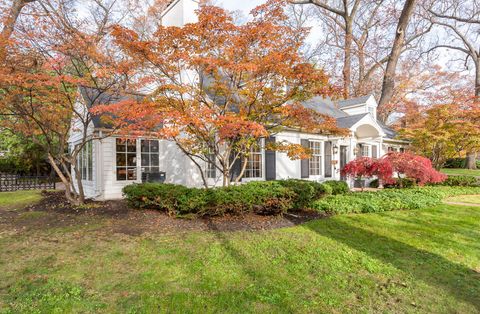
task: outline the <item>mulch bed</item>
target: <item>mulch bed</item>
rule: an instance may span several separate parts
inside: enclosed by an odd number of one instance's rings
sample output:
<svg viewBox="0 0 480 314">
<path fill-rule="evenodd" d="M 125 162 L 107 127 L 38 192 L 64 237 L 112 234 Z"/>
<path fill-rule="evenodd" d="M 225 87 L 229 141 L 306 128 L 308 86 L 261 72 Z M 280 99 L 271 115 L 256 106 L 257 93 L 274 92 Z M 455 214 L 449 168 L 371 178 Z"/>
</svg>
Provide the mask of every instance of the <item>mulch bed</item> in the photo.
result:
<svg viewBox="0 0 480 314">
<path fill-rule="evenodd" d="M 133 236 L 148 233 L 176 233 L 192 231 L 248 231 L 265 230 L 293 226 L 313 220 L 327 217 L 327 215 L 312 211 L 304 211 L 286 214 L 282 216 L 263 216 L 254 214 L 234 215 L 193 219 L 182 219 L 169 216 L 163 212 L 152 210 L 138 210 L 129 208 L 125 201 L 117 201 L 97 202 L 89 201 L 81 207 L 73 206 L 67 202 L 62 192 L 43 192 L 43 199 L 37 203 L 15 212 L 0 209 L 0 225 L 5 224 L 12 225 L 15 229 L 28 231 L 43 228 L 64 227 L 93 224 L 101 224 L 103 229 L 107 232 L 119 233 Z M 22 218 L 22 214 L 29 212 L 39 212 L 43 214 L 27 219 Z"/>
</svg>

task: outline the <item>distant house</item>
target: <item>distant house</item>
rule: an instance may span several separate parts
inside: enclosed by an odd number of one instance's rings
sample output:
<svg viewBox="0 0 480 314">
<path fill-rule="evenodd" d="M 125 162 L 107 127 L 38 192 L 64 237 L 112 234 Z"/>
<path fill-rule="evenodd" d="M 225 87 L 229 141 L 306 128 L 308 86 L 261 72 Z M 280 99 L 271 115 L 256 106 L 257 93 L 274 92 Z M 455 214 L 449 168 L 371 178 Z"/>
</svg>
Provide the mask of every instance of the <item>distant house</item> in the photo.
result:
<svg viewBox="0 0 480 314">
<path fill-rule="evenodd" d="M 401 151 L 409 143 L 395 139 L 396 133 L 377 120 L 377 104 L 373 95 L 336 102 L 318 97 L 305 101 L 303 105 L 320 113 L 330 115 L 336 119 L 338 126 L 350 130 L 350 136 L 344 137 L 311 134 L 293 130 L 286 130 L 261 141 L 261 147 L 250 155 L 242 182 L 258 180 L 274 180 L 294 178 L 319 181 L 330 180 L 341 180 L 340 170 L 345 164 L 359 156 L 380 157 L 390 151 Z M 203 183 L 198 169 L 190 159 L 171 141 L 148 138 L 124 138 L 113 136 L 89 142 L 80 154 L 78 162 L 86 197 L 102 200 L 122 198 L 122 188 L 127 185 L 141 182 L 145 174 L 164 172 L 166 176 L 165 182 L 200 187 Z M 194 18 L 194 10 L 198 4 L 192 0 L 176 0 L 167 7 L 163 16 L 163 24 L 180 26 Z M 78 94 L 78 110 L 86 111 L 99 104 L 112 103 L 117 102 L 128 96 L 109 95 L 94 89 L 81 87 Z M 265 150 L 265 143 L 271 141 L 284 141 L 300 144 L 311 149 L 313 153 L 311 159 L 299 160 L 292 160 L 284 153 Z M 206 163 L 203 167 L 210 186 L 218 186 L 222 184 L 221 174 Z M 100 134 L 109 130 L 109 126 L 104 124 L 97 116 L 88 127 L 87 135 Z M 81 141 L 82 128 L 74 121 L 68 144 L 73 147 Z"/>
</svg>

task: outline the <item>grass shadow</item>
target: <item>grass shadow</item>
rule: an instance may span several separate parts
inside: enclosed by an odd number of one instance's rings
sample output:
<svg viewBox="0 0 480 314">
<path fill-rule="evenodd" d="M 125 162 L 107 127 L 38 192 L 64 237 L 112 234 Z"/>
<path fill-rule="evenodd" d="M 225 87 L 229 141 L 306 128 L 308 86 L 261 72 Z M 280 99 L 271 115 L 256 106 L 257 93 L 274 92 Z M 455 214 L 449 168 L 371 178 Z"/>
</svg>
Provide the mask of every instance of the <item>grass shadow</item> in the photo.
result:
<svg viewBox="0 0 480 314">
<path fill-rule="evenodd" d="M 210 230 L 217 240 L 225 250 L 225 251 L 240 267 L 243 273 L 248 277 L 250 281 L 255 283 L 256 289 L 266 289 L 266 294 L 277 296 L 273 301 L 268 303 L 278 308 L 279 311 L 287 313 L 294 313 L 296 310 L 289 305 L 283 298 L 284 291 L 276 286 L 273 279 L 256 266 L 251 260 L 235 247 L 231 240 L 227 237 L 225 232 L 221 231 L 212 221 L 207 220 L 207 224 Z M 266 301 L 257 299 L 261 303 Z"/>
<path fill-rule="evenodd" d="M 426 283 L 443 289 L 452 295 L 471 304 L 480 311 L 480 274 L 474 270 L 464 266 L 454 263 L 440 256 L 384 236 L 351 225 L 339 220 L 330 220 L 328 225 L 315 222 L 302 225 L 322 236 L 326 237 L 344 244 L 355 250 L 364 252 L 371 257 L 392 265 L 398 269 Z"/>
</svg>

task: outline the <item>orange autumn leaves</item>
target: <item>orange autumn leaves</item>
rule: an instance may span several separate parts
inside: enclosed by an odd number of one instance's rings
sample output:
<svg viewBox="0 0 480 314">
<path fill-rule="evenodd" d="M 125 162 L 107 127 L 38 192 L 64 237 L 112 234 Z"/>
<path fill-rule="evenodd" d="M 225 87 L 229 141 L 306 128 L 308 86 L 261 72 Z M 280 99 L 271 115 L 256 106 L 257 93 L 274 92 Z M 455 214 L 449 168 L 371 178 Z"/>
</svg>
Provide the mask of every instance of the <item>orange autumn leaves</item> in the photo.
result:
<svg viewBox="0 0 480 314">
<path fill-rule="evenodd" d="M 143 87 L 150 92 L 144 103 L 104 106 L 98 107 L 97 112 L 114 112 L 119 122 L 129 120 L 123 127 L 131 129 L 150 131 L 162 123 L 163 129 L 155 131 L 163 137 L 170 139 L 180 136 L 192 138 L 187 143 L 197 142 L 197 146 L 214 146 L 219 141 L 228 146 L 240 138 L 256 138 L 265 137 L 286 127 L 327 134 L 346 134 L 346 130 L 337 129 L 335 119 L 304 108 L 299 102 L 314 95 L 332 96 L 336 91 L 328 82 L 328 76 L 321 70 L 304 60 L 299 51 L 307 32 L 294 29 L 284 24 L 283 1 L 269 1 L 252 11 L 252 20 L 242 25 L 236 24 L 230 14 L 218 7 L 206 5 L 197 10 L 198 22 L 188 24 L 183 27 L 159 26 L 152 38 L 145 38 L 131 29 L 116 26 L 112 33 L 125 58 L 120 67 L 136 71 L 137 82 L 146 82 Z"/>
</svg>

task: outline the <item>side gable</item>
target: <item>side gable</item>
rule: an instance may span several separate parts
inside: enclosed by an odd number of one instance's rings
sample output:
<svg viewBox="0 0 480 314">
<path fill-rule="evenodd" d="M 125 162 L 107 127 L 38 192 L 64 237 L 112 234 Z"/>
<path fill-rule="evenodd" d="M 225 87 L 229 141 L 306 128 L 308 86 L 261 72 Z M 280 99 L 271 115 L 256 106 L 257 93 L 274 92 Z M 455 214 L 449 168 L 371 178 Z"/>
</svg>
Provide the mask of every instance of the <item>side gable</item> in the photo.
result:
<svg viewBox="0 0 480 314">
<path fill-rule="evenodd" d="M 338 107 L 343 111 L 349 115 L 355 115 L 363 113 L 370 113 L 376 120 L 377 112 L 376 112 L 378 105 L 373 95 L 368 95 L 356 98 L 344 100 L 338 102 Z"/>
</svg>

